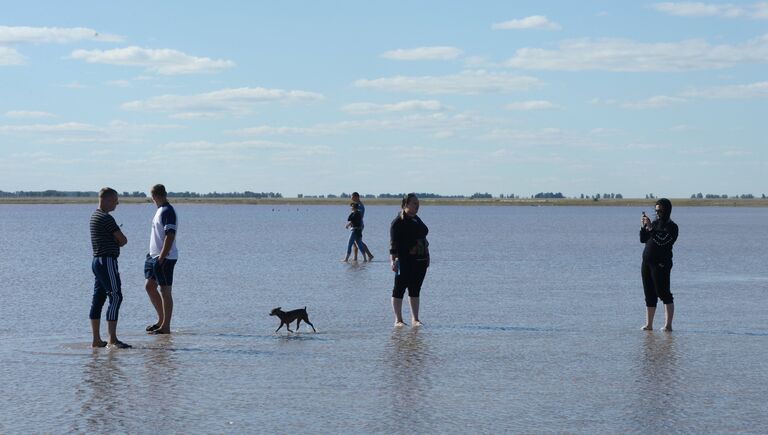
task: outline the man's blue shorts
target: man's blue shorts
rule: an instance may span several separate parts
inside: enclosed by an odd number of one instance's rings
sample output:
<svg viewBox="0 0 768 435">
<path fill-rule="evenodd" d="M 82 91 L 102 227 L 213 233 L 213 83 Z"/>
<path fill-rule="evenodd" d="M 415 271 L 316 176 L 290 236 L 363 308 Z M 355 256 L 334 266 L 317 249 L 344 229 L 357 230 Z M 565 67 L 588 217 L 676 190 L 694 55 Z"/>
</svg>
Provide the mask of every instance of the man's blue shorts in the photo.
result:
<svg viewBox="0 0 768 435">
<path fill-rule="evenodd" d="M 173 282 L 173 273 L 177 260 L 173 259 L 165 259 L 160 265 L 157 261 L 158 257 L 151 257 L 150 254 L 147 254 L 144 267 L 144 271 L 145 279 L 154 280 L 159 286 L 171 286 Z"/>
</svg>

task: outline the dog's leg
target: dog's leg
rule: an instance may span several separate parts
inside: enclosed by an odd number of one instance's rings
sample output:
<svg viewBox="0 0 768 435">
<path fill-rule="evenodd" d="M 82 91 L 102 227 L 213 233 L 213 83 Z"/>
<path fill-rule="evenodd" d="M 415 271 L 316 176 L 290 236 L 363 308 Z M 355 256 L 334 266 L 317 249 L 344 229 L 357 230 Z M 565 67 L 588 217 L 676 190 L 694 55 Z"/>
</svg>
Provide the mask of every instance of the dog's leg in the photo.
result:
<svg viewBox="0 0 768 435">
<path fill-rule="evenodd" d="M 299 327 L 301 322 L 301 318 L 297 318 L 297 323 L 295 331 L 297 332 L 299 331 Z"/>
<path fill-rule="evenodd" d="M 280 325 L 279 326 L 275 331 L 276 334 L 280 329 L 281 329 L 284 324 L 285 323 L 281 321 Z"/>
<path fill-rule="evenodd" d="M 312 323 L 309 321 L 308 317 L 309 316 L 305 314 L 303 319 L 302 320 L 306 323 L 312 327 L 314 333 L 316 330 Z"/>
</svg>

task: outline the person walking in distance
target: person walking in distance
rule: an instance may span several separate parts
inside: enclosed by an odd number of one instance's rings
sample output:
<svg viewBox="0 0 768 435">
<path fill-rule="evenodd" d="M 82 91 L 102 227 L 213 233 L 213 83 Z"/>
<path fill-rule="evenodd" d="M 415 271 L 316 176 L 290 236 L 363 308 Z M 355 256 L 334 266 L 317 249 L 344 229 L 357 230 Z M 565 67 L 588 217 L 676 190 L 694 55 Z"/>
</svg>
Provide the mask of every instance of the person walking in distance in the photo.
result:
<svg viewBox="0 0 768 435">
<path fill-rule="evenodd" d="M 90 233 L 93 252 L 92 269 L 95 279 L 91 306 L 89 315 L 92 333 L 92 347 L 110 347 L 123 349 L 132 347 L 119 340 L 116 332 L 120 306 L 123 299 L 118 263 L 120 248 L 127 243 L 127 239 L 120 229 L 115 220 L 109 213 L 115 210 L 119 202 L 117 191 L 106 186 L 99 191 L 99 206 L 90 217 Z M 105 342 L 100 338 L 100 319 L 103 306 L 108 298 L 109 302 L 106 318 L 109 339 Z"/>
<path fill-rule="evenodd" d="M 362 241 L 362 230 L 364 229 L 364 225 L 365 207 L 361 200 L 358 192 L 353 192 L 351 195 L 352 202 L 357 204 L 360 213 L 361 219 L 360 238 L 363 248 L 363 260 L 366 261 L 366 256 L 368 257 L 368 261 L 372 261 L 374 257 L 370 251 L 366 243 Z M 353 257 L 356 262 L 358 254 L 358 249 L 357 244 L 353 244 Z"/>
<path fill-rule="evenodd" d="M 171 322 L 173 311 L 172 287 L 174 270 L 178 257 L 176 244 L 177 226 L 178 228 L 177 217 L 174 207 L 168 202 L 166 188 L 161 184 L 157 184 L 151 188 L 151 197 L 157 209 L 152 221 L 149 248 L 149 252 L 146 257 L 144 269 L 145 279 L 145 289 L 157 315 L 157 322 L 147 327 L 146 331 L 153 334 L 170 334 Z"/>
</svg>

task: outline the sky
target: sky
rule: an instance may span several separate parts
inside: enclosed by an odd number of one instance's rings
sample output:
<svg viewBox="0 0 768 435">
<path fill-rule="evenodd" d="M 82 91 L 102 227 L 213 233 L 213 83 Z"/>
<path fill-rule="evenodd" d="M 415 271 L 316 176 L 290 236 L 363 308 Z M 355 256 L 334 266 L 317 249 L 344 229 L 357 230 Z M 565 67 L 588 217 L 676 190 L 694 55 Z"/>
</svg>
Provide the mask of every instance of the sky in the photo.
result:
<svg viewBox="0 0 768 435">
<path fill-rule="evenodd" d="M 175 192 L 279 192 L 288 197 L 358 191 L 364 194 L 424 192 L 452 195 L 482 193 L 529 196 L 539 192 L 560 192 L 567 196 L 619 193 L 626 197 L 663 196 L 678 198 L 699 194 L 767 194 L 768 2 L 520 1 L 222 1 L 0 1 L 0 190 L 95 190 L 108 185 L 120 191 L 145 191 L 158 182 Z"/>
</svg>

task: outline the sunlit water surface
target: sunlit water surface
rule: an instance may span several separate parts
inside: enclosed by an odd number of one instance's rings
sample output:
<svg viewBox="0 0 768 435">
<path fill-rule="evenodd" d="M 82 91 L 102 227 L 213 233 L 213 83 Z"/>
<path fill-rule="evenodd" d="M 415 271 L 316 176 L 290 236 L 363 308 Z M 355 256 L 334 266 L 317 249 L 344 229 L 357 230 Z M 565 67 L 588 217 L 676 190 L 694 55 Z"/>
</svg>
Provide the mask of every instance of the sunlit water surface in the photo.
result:
<svg viewBox="0 0 768 435">
<path fill-rule="evenodd" d="M 673 217 L 680 227 L 672 279 L 677 311 L 673 333 L 639 331 L 645 310 L 639 270 L 642 247 L 636 235 L 641 209 L 626 207 L 459 207 L 423 205 L 420 214 L 429 227 L 432 261 L 421 297 L 422 328 L 394 329 L 389 300 L 393 277 L 386 261 L 389 223 L 397 210 L 386 206 L 367 206 L 365 239 L 376 257 L 373 263 L 341 264 L 348 235 L 345 229 L 346 206 L 180 205 L 179 259 L 174 285 L 175 313 L 171 336 L 148 336 L 142 331 L 154 318 L 143 288 L 142 269 L 154 207 L 150 205 L 120 205 L 114 214 L 130 241 L 119 257 L 125 300 L 118 328 L 121 339 L 135 346 L 129 350 L 91 349 L 87 316 L 92 288 L 88 221 L 93 205 L 0 205 L 0 386 L 0 433 L 112 433 L 116 432 L 231 433 L 254 432 L 430 433 L 567 432 L 575 433 L 768 432 L 768 327 L 767 209 L 719 208 L 674 208 Z M 318 332 L 273 333 L 279 322 L 267 313 L 276 306 L 292 309 L 306 306 Z"/>
</svg>

